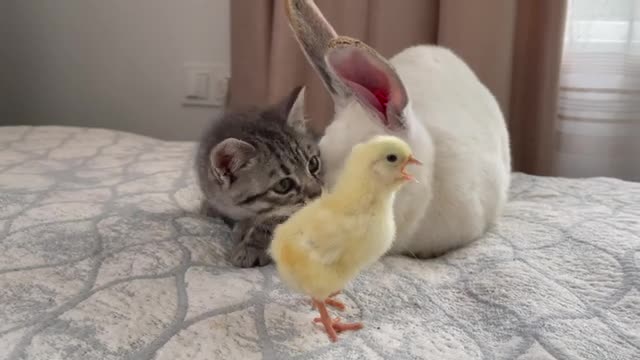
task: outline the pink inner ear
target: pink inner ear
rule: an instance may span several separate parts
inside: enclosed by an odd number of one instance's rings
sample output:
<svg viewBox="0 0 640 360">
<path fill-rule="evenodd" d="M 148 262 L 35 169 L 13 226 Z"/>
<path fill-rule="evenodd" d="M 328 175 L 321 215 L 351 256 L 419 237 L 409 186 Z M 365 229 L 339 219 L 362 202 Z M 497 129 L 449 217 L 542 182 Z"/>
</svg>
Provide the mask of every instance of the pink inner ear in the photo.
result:
<svg viewBox="0 0 640 360">
<path fill-rule="evenodd" d="M 389 79 L 384 69 L 380 67 L 359 51 L 352 51 L 347 50 L 337 52 L 329 59 L 336 73 L 361 99 L 365 101 L 372 107 L 379 111 L 386 121 L 387 108 L 391 95 L 391 88 Z"/>
<path fill-rule="evenodd" d="M 217 154 L 216 159 L 217 167 L 222 170 L 224 174 L 232 173 L 231 172 L 232 163 L 233 159 L 233 155 L 223 152 L 221 152 Z"/>
<path fill-rule="evenodd" d="M 389 101 L 389 91 L 386 91 L 382 89 L 375 89 L 371 92 L 373 92 L 373 94 L 381 105 L 382 105 L 383 114 L 386 114 L 386 108 L 387 104 Z"/>
</svg>

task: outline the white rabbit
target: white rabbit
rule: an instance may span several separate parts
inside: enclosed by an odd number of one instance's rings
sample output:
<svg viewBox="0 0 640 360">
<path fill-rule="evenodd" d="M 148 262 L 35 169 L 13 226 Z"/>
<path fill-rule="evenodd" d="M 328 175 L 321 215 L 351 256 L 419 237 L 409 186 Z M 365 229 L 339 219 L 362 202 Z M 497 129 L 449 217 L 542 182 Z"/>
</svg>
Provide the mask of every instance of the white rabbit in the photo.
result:
<svg viewBox="0 0 640 360">
<path fill-rule="evenodd" d="M 352 146 L 384 132 L 402 138 L 412 146 L 415 156 L 425 164 L 412 170 L 419 182 L 406 187 L 397 194 L 394 211 L 397 225 L 397 236 L 390 253 L 400 253 L 425 258 L 439 255 L 451 249 L 466 245 L 481 236 L 499 217 L 506 201 L 510 182 L 511 160 L 508 134 L 503 117 L 495 98 L 461 59 L 445 48 L 425 45 L 407 48 L 388 61 L 361 41 L 337 35 L 312 0 L 288 0 L 286 8 L 292 30 L 308 59 L 320 75 L 334 102 L 335 115 L 320 142 L 327 184 L 331 186 Z"/>
</svg>

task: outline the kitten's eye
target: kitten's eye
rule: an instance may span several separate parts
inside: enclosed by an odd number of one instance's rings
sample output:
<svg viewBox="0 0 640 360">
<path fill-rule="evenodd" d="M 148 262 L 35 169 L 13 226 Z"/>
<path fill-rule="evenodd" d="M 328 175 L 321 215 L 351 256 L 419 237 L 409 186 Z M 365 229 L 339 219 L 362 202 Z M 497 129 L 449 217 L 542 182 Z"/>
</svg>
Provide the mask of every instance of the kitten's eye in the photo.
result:
<svg viewBox="0 0 640 360">
<path fill-rule="evenodd" d="M 274 191 L 279 194 L 285 194 L 289 192 L 294 188 L 295 184 L 295 182 L 290 178 L 283 178 L 273 187 L 273 191 Z"/>
<path fill-rule="evenodd" d="M 313 156 L 309 161 L 308 166 L 308 170 L 313 174 L 317 173 L 320 169 L 320 160 L 317 156 Z"/>
<path fill-rule="evenodd" d="M 389 156 L 388 154 L 386 158 L 388 162 L 393 163 L 397 161 L 397 156 L 393 154 L 390 154 Z"/>
</svg>

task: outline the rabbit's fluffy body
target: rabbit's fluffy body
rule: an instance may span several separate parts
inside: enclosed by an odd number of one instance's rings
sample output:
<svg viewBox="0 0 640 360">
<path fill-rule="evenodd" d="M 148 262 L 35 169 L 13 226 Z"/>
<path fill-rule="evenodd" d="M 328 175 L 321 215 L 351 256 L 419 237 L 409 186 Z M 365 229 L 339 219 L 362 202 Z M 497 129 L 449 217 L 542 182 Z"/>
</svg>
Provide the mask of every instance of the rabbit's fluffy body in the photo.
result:
<svg viewBox="0 0 640 360">
<path fill-rule="evenodd" d="M 398 193 L 395 208 L 398 235 L 390 252 L 413 254 L 420 257 L 430 257 L 472 241 L 484 233 L 489 225 L 498 217 L 506 201 L 510 178 L 510 156 L 508 135 L 500 109 L 490 92 L 480 82 L 466 64 L 450 51 L 441 47 L 424 45 L 409 48 L 396 55 L 390 60 L 407 90 L 409 102 L 405 110 L 407 129 L 396 134 L 410 144 L 416 155 L 425 165 L 414 170 L 419 183 L 407 186 Z M 380 123 L 372 119 L 367 110 L 355 100 L 338 109 L 320 144 L 328 183 L 332 183 L 339 172 L 343 160 L 353 145 L 387 132 Z"/>
</svg>

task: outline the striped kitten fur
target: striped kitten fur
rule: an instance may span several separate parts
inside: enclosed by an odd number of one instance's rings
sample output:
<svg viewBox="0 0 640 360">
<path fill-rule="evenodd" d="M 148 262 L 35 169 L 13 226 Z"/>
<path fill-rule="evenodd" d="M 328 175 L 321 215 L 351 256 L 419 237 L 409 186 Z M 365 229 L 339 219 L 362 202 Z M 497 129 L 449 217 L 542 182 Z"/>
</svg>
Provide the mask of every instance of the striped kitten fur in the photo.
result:
<svg viewBox="0 0 640 360">
<path fill-rule="evenodd" d="M 304 87 L 295 89 L 277 105 L 264 109 L 257 109 L 226 114 L 215 122 L 202 139 L 197 153 L 196 168 L 200 187 L 204 195 L 203 210 L 208 216 L 218 216 L 234 226 L 233 235 L 235 243 L 229 260 L 235 265 L 242 267 L 262 266 L 271 262 L 266 252 L 271 239 L 271 231 L 302 205 L 321 194 L 322 190 L 321 180 L 323 171 L 315 134 L 307 128 L 304 113 Z"/>
</svg>

